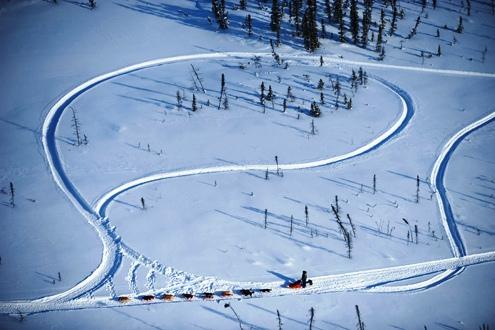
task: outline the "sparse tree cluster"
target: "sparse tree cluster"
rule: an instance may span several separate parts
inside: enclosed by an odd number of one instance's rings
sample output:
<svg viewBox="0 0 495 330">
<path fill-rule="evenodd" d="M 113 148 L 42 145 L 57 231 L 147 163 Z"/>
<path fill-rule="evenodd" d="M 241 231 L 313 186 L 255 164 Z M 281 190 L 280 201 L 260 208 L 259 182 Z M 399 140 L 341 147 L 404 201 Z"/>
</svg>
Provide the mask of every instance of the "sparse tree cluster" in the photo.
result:
<svg viewBox="0 0 495 330">
<path fill-rule="evenodd" d="M 225 4 L 225 0 L 212 0 L 212 12 L 217 22 L 220 29 L 228 29 L 229 22 L 228 17 L 228 13 L 226 10 Z"/>
</svg>

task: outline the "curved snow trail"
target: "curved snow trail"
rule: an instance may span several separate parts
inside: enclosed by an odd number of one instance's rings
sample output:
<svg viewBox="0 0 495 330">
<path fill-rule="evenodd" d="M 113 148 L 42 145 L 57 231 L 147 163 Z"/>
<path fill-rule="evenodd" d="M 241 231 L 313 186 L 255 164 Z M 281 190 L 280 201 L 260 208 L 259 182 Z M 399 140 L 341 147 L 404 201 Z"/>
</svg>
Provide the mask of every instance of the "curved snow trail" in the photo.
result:
<svg viewBox="0 0 495 330">
<path fill-rule="evenodd" d="M 446 191 L 444 183 L 444 177 L 446 168 L 449 160 L 452 154 L 463 139 L 465 137 L 473 131 L 484 126 L 495 119 L 495 112 L 493 112 L 463 128 L 452 137 L 443 148 L 433 167 L 430 179 L 431 179 L 433 191 L 439 191 L 436 196 L 440 211 L 441 219 L 446 233 L 447 233 L 451 247 L 452 253 L 457 257 L 465 256 L 466 252 L 464 244 L 456 226 L 451 206 L 446 195 Z"/>
<path fill-rule="evenodd" d="M 61 293 L 38 299 L 19 302 L 0 302 L 0 313 L 14 313 L 21 310 L 27 312 L 52 310 L 47 306 L 63 306 L 68 304 L 77 305 L 76 301 L 94 301 L 81 297 L 101 287 L 110 279 L 119 267 L 123 252 L 122 245 L 118 236 L 110 226 L 107 219 L 99 215 L 105 208 L 105 198 L 99 199 L 98 209 L 93 209 L 79 192 L 66 175 L 55 142 L 55 132 L 61 116 L 63 112 L 70 104 L 76 98 L 93 87 L 109 79 L 135 71 L 172 62 L 195 60 L 227 58 L 249 58 L 253 56 L 272 57 L 272 53 L 254 53 L 228 52 L 224 53 L 215 53 L 178 56 L 153 60 L 130 66 L 101 75 L 89 80 L 73 89 L 53 105 L 48 112 L 45 118 L 42 129 L 42 144 L 50 170 L 56 184 L 93 227 L 101 238 L 103 245 L 102 261 L 98 267 L 86 278 L 71 289 Z M 495 78 L 495 73 L 470 72 L 466 71 L 431 69 L 345 60 L 333 57 L 325 56 L 325 61 L 339 64 L 356 65 L 381 68 L 388 68 L 430 73 L 465 76 L 470 77 L 482 77 Z M 279 167 L 283 169 L 294 169 L 320 166 L 354 157 L 373 150 L 393 136 L 392 132 L 388 137 L 384 137 L 382 141 L 377 141 L 380 137 L 372 141 L 373 146 L 365 146 L 345 155 L 333 157 L 331 161 L 326 160 L 304 164 L 286 164 Z M 303 59 L 318 60 L 317 56 L 290 54 L 292 55 L 283 55 L 284 59 Z M 267 166 L 258 169 L 255 164 L 245 169 L 233 169 L 238 171 L 255 169 L 266 170 Z M 399 132 L 407 122 L 405 117 L 403 123 L 395 127 Z M 210 167 L 209 171 L 196 174 L 215 173 Z M 397 88 L 397 94 L 408 94 Z M 194 174 L 182 171 L 182 176 Z M 276 169 L 273 165 L 269 165 L 269 170 Z M 451 226 L 447 226 L 447 233 L 451 230 Z M 444 217 L 448 220 L 448 211 Z M 225 169 L 222 171 L 232 171 L 232 169 Z M 111 197 L 111 193 L 104 196 Z M 222 167 L 216 167 L 217 171 Z M 444 203 L 448 202 L 445 197 Z"/>
<path fill-rule="evenodd" d="M 348 60 L 341 58 L 333 56 L 323 56 L 324 60 L 328 62 L 340 64 L 361 66 L 366 67 L 401 70 L 419 72 L 440 74 L 447 75 L 463 76 L 470 77 L 491 78 L 495 78 L 495 73 L 487 72 L 465 71 L 460 70 L 442 69 L 427 68 L 414 66 L 406 66 L 386 64 L 371 62 L 367 62 Z M 298 58 L 302 58 L 315 59 L 307 55 L 302 55 Z"/>
<path fill-rule="evenodd" d="M 110 190 L 97 200 L 94 207 L 95 212 L 102 218 L 106 217 L 106 209 L 110 202 L 122 193 L 148 183 L 166 179 L 196 175 L 230 172 L 242 172 L 255 170 L 262 171 L 277 171 L 277 169 L 286 170 L 296 170 L 312 168 L 333 164 L 365 154 L 376 149 L 401 132 L 407 125 L 414 113 L 414 107 L 412 98 L 403 90 L 387 81 L 373 76 L 372 78 L 389 89 L 398 96 L 401 102 L 401 112 L 397 121 L 383 133 L 368 143 L 358 148 L 347 153 L 315 161 L 299 163 L 281 164 L 277 165 L 271 164 L 236 165 L 216 166 L 204 168 L 190 169 L 152 174 L 147 176 L 130 181 Z"/>
<path fill-rule="evenodd" d="M 262 283 L 250 282 L 226 282 L 219 280 L 218 287 L 222 290 L 232 290 L 235 294 L 231 297 L 216 296 L 214 300 L 248 299 L 236 293 L 239 288 L 252 288 L 255 292 L 252 298 L 272 297 L 277 296 L 319 294 L 335 292 L 357 291 L 384 292 L 396 292 L 390 287 L 385 287 L 379 291 L 373 289 L 388 283 L 430 274 L 445 270 L 453 270 L 472 265 L 495 261 L 495 252 L 486 252 L 462 257 L 456 257 L 401 266 L 369 270 L 341 274 L 313 277 L 314 284 L 304 289 L 295 290 L 286 287 L 284 281 L 278 281 Z M 48 302 L 44 304 L 35 304 L 28 302 L 13 302 L 0 305 L 0 313 L 12 314 L 67 310 L 91 308 L 114 307 L 168 302 L 160 299 L 149 302 L 143 302 L 136 293 L 127 296 L 132 300 L 123 304 L 110 297 L 84 298 L 62 302 Z M 190 301 L 182 298 L 178 294 L 186 292 L 180 287 L 174 290 L 166 290 L 176 295 L 176 302 L 183 302 Z M 258 289 L 271 289 L 271 292 L 260 294 Z M 206 285 L 202 287 L 214 292 L 216 288 Z M 151 290 L 142 294 L 155 294 Z M 201 297 L 195 297 L 194 300 L 202 300 Z"/>
</svg>

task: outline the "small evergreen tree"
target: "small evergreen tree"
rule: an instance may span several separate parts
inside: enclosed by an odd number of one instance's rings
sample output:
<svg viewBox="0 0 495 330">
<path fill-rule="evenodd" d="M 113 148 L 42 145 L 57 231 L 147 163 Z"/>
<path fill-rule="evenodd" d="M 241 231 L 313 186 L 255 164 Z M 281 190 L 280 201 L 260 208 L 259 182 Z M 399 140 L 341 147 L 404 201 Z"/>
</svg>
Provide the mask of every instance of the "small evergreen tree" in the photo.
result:
<svg viewBox="0 0 495 330">
<path fill-rule="evenodd" d="M 339 22 L 339 41 L 341 42 L 345 42 L 345 38 L 344 23 L 343 19 L 342 18 Z"/>
<path fill-rule="evenodd" d="M 252 18 L 250 14 L 249 13 L 246 17 L 245 22 L 245 27 L 246 31 L 248 34 L 248 36 L 251 36 L 252 34 Z"/>
<path fill-rule="evenodd" d="M 456 32 L 458 33 L 462 33 L 464 29 L 463 25 L 463 21 L 462 16 L 459 16 L 458 27 L 457 25 Z"/>
<path fill-rule="evenodd" d="M 12 182 L 9 183 L 10 196 L 10 200 L 9 202 L 12 208 L 16 207 L 15 206 L 15 191 L 14 186 Z"/>
<path fill-rule="evenodd" d="M 383 43 L 383 29 L 381 25 L 379 27 L 377 39 L 376 44 L 375 50 L 378 52 L 381 52 Z"/>
<path fill-rule="evenodd" d="M 96 6 L 96 0 L 88 0 L 88 4 L 91 9 L 94 9 Z"/>
<path fill-rule="evenodd" d="M 273 96 L 273 91 L 271 85 L 269 85 L 268 92 L 265 98 L 266 100 L 271 101 L 273 100 L 274 94 Z"/>
<path fill-rule="evenodd" d="M 324 88 L 324 82 L 320 77 L 317 87 L 320 91 L 321 90 Z"/>
<path fill-rule="evenodd" d="M 194 93 L 193 92 L 192 102 L 191 109 L 193 112 L 197 111 L 196 97 Z"/>
<path fill-rule="evenodd" d="M 385 57 L 385 47 L 381 47 L 381 51 L 379 56 L 378 59 L 379 61 L 383 61 Z"/>
<path fill-rule="evenodd" d="M 287 99 L 289 99 L 292 103 L 295 99 L 295 97 L 292 92 L 291 86 L 288 86 L 287 91 Z"/>
<path fill-rule="evenodd" d="M 227 29 L 229 24 L 228 19 L 228 14 L 225 9 L 225 0 L 212 0 L 212 12 L 218 24 L 220 29 Z"/>
<path fill-rule="evenodd" d="M 239 8 L 242 10 L 246 10 L 247 7 L 246 4 L 247 1 L 245 0 L 240 0 L 239 3 Z"/>
<path fill-rule="evenodd" d="M 314 117 L 320 117 L 321 115 L 320 107 L 319 107 L 317 103 L 313 101 L 311 104 L 310 115 Z"/>
<path fill-rule="evenodd" d="M 437 54 L 437 56 L 441 56 L 442 52 L 441 54 L 441 47 L 442 46 L 438 45 Z"/>
<path fill-rule="evenodd" d="M 389 34 L 391 36 L 394 34 L 397 28 L 397 14 L 398 14 L 397 10 L 397 6 L 394 5 L 393 8 L 392 19 Z"/>
<path fill-rule="evenodd" d="M 330 0 L 325 0 L 325 14 L 326 12 L 328 22 L 331 23 L 332 21 L 332 7 L 330 3 Z"/>
<path fill-rule="evenodd" d="M 263 104 L 264 104 L 265 98 L 265 86 L 263 80 L 260 86 L 260 103 Z"/>
<path fill-rule="evenodd" d="M 177 109 L 180 110 L 182 109 L 182 97 L 179 90 L 177 90 L 176 95 Z"/>
</svg>

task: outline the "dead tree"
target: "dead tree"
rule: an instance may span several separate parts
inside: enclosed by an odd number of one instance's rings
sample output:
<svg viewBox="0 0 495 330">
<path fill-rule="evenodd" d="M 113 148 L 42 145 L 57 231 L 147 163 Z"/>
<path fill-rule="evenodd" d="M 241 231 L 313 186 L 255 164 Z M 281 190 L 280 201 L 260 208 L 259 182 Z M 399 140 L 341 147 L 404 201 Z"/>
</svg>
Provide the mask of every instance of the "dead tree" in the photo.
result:
<svg viewBox="0 0 495 330">
<path fill-rule="evenodd" d="M 416 203 L 419 203 L 419 198 L 420 184 L 420 180 L 419 175 L 417 175 L 416 182 Z"/>
<path fill-rule="evenodd" d="M 222 72 L 221 79 L 221 87 L 219 99 L 218 110 L 220 110 L 222 104 L 222 100 L 225 93 L 225 76 Z M 225 107 L 225 104 L 224 105 Z"/>
<path fill-rule="evenodd" d="M 349 221 L 353 234 L 354 239 L 356 236 L 356 232 L 355 227 L 349 214 L 347 214 L 347 217 Z"/>
<path fill-rule="evenodd" d="M 415 236 L 416 244 L 418 244 L 418 228 L 416 224 L 414 227 L 415 232 Z"/>
<path fill-rule="evenodd" d="M 313 307 L 311 307 L 309 311 L 310 312 L 309 329 L 310 330 L 314 329 L 313 328 L 314 317 L 315 311 Z"/>
<path fill-rule="evenodd" d="M 277 175 L 279 175 L 279 169 L 278 156 L 275 156 L 276 168 Z"/>
<path fill-rule="evenodd" d="M 293 230 L 293 215 L 291 215 L 290 222 L 290 236 L 292 236 Z"/>
<path fill-rule="evenodd" d="M 277 312 L 278 326 L 278 330 L 282 330 L 282 326 L 283 324 L 281 320 L 281 316 L 279 311 L 277 308 Z"/>
<path fill-rule="evenodd" d="M 359 330 L 363 330 L 365 329 L 365 325 L 361 318 L 359 307 L 358 305 L 355 305 L 355 308 L 358 321 L 357 325 L 357 329 Z"/>
<path fill-rule="evenodd" d="M 239 324 L 239 326 L 240 330 L 243 330 L 242 325 L 242 324 L 241 320 L 239 316 L 232 306 L 231 305 L 230 303 L 226 303 L 225 305 L 224 303 L 224 308 L 230 308 L 236 317 Z"/>
<path fill-rule="evenodd" d="M 140 200 L 141 201 L 141 205 L 143 210 L 146 209 L 145 200 L 142 196 Z"/>
<path fill-rule="evenodd" d="M 373 177 L 373 194 L 377 193 L 376 192 L 376 174 L 374 174 Z"/>
<path fill-rule="evenodd" d="M 198 71 L 191 63 L 191 67 L 193 71 L 193 81 L 196 86 L 196 79 L 199 84 L 201 88 L 201 90 L 205 95 L 206 93 L 206 91 L 204 87 L 201 79 L 198 73 Z"/>
<path fill-rule="evenodd" d="M 338 199 L 338 195 L 335 195 L 336 212 L 339 213 L 339 208 Z"/>
<path fill-rule="evenodd" d="M 344 229 L 344 234 L 347 250 L 348 254 L 348 258 L 351 259 L 352 244 L 352 240 L 349 232 Z"/>
<path fill-rule="evenodd" d="M 309 214 L 307 205 L 305 205 L 305 213 L 306 227 L 308 226 L 309 222 Z"/>
<path fill-rule="evenodd" d="M 76 115 L 76 111 L 71 106 L 72 116 L 72 123 L 73 133 L 76 139 L 75 144 L 76 146 L 80 146 L 82 144 L 82 140 L 81 135 L 82 137 L 80 123 Z"/>
<path fill-rule="evenodd" d="M 9 202 L 12 208 L 16 207 L 15 206 L 15 191 L 14 186 L 12 182 L 11 181 L 9 185 L 10 189 L 10 200 Z"/>
<path fill-rule="evenodd" d="M 179 90 L 177 90 L 176 95 L 177 109 L 180 111 L 182 108 L 182 97 Z"/>
<path fill-rule="evenodd" d="M 267 229 L 267 211 L 268 213 L 267 209 L 265 209 L 264 214 L 264 229 Z"/>
</svg>

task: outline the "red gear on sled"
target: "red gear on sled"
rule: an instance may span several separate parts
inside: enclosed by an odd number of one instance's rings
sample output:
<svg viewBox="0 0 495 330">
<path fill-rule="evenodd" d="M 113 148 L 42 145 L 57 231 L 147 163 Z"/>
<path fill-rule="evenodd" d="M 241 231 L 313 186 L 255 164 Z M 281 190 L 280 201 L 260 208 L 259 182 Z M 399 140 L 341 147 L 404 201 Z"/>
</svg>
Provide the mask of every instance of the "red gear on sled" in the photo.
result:
<svg viewBox="0 0 495 330">
<path fill-rule="evenodd" d="M 297 281 L 289 284 L 288 287 L 294 289 L 298 289 L 302 288 L 302 285 L 300 280 Z"/>
</svg>

